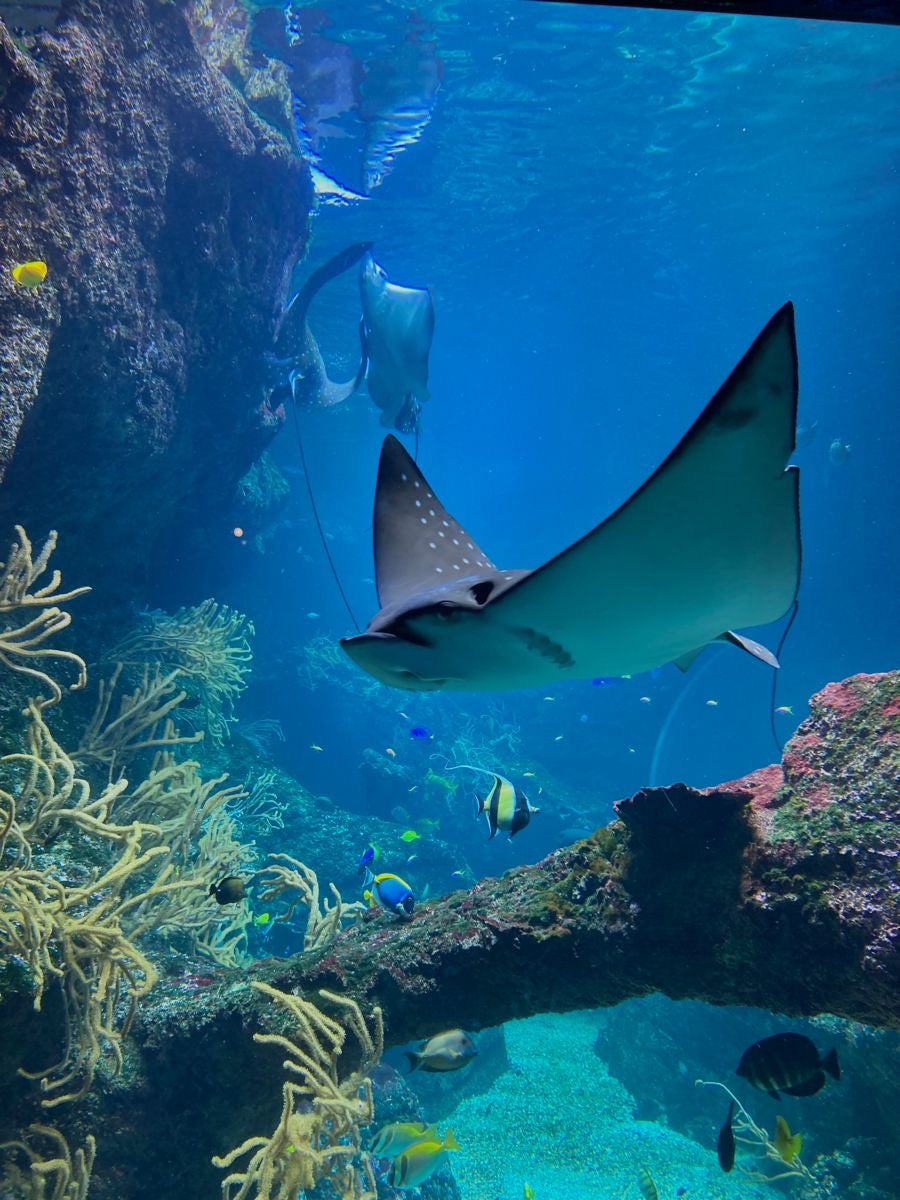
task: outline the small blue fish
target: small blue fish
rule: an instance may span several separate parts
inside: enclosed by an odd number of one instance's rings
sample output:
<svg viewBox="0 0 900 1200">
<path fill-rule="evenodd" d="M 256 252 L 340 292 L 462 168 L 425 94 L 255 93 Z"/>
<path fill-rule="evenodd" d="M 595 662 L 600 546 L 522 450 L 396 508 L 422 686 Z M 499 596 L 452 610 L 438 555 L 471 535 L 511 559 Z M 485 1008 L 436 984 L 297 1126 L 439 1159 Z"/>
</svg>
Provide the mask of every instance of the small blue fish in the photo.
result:
<svg viewBox="0 0 900 1200">
<path fill-rule="evenodd" d="M 454 880 L 463 880 L 465 877 L 465 872 L 457 869 L 450 873 L 450 878 Z"/>
<path fill-rule="evenodd" d="M 409 731 L 410 737 L 414 740 L 422 741 L 431 739 L 432 735 L 428 728 L 422 725 L 415 725 Z"/>
<path fill-rule="evenodd" d="M 374 861 L 375 855 L 375 848 L 371 845 L 366 848 L 361 857 L 358 864 L 358 873 L 364 874 L 369 865 Z"/>
</svg>

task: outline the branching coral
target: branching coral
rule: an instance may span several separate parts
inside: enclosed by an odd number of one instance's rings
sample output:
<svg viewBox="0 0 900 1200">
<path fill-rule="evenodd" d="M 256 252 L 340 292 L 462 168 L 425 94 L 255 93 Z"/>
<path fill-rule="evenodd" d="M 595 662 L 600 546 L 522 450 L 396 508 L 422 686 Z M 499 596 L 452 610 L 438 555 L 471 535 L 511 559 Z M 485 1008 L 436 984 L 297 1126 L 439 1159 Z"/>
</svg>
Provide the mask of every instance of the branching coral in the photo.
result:
<svg viewBox="0 0 900 1200">
<path fill-rule="evenodd" d="M 9 779 L 9 791 L 0 785 L 0 857 L 11 850 L 15 861 L 29 866 L 33 845 L 50 843 L 58 834 L 62 823 L 68 823 L 85 832 L 98 834 L 106 839 L 121 840 L 129 834 L 131 828 L 112 825 L 108 818 L 112 807 L 127 785 L 123 780 L 105 788 L 99 797 L 92 797 L 90 784 L 79 775 L 74 762 L 55 740 L 44 718 L 41 706 L 35 701 L 29 701 L 27 708 L 26 751 L 2 756 L 0 763 Z"/>
<path fill-rule="evenodd" d="M 346 1022 L 360 1043 L 361 1066 L 341 1081 L 336 1066 L 348 1032 L 342 1024 L 302 997 L 284 993 L 264 983 L 253 981 L 252 986 L 286 1008 L 298 1027 L 294 1040 L 279 1034 L 254 1034 L 255 1041 L 285 1050 L 284 1068 L 302 1081 L 284 1080 L 282 1114 L 271 1137 L 253 1136 L 222 1157 L 212 1159 L 215 1166 L 226 1170 L 247 1153 L 253 1153 L 244 1170 L 231 1172 L 221 1184 L 226 1200 L 243 1200 L 252 1195 L 258 1200 L 294 1200 L 299 1192 L 307 1192 L 327 1177 L 343 1200 L 375 1200 L 376 1185 L 368 1157 L 361 1151 L 360 1128 L 370 1124 L 374 1115 L 371 1081 L 368 1076 L 383 1051 L 383 1025 L 380 1007 L 373 1010 L 371 1032 L 356 1002 L 323 990 L 320 995 L 327 1001 L 343 1010 Z"/>
<path fill-rule="evenodd" d="M 89 591 L 87 586 L 60 593 L 61 575 L 55 568 L 48 583 L 36 587 L 37 582 L 47 569 L 57 541 L 57 531 L 51 531 L 36 559 L 29 539 L 21 526 L 15 525 L 17 541 L 13 543 L 6 563 L 0 563 L 0 616 L 3 620 L 21 610 L 41 609 L 33 618 L 17 625 L 13 616 L 11 624 L 0 632 L 0 663 L 39 682 L 51 694 L 34 702 L 41 708 L 57 703 L 62 697 L 62 687 L 41 665 L 51 660 L 70 663 L 76 670 L 76 681 L 68 686 L 71 691 L 83 687 L 86 681 L 86 666 L 83 659 L 73 652 L 48 646 L 47 642 L 71 623 L 71 615 L 57 606 Z"/>
<path fill-rule="evenodd" d="M 140 751 L 200 742 L 204 736 L 202 730 L 188 735 L 178 733 L 170 716 L 186 698 L 188 694 L 177 686 L 178 669 L 163 675 L 157 664 L 153 669 L 145 663 L 141 680 L 132 691 L 120 696 L 116 716 L 109 717 L 123 668 L 123 663 L 117 663 L 109 680 L 100 680 L 97 706 L 74 755 L 75 761 L 99 763 L 107 767 L 109 780 L 118 779 Z"/>
<path fill-rule="evenodd" d="M 287 806 L 286 801 L 280 799 L 274 787 L 278 777 L 275 771 L 269 770 L 257 775 L 255 779 L 245 781 L 243 796 L 229 804 L 229 811 L 245 830 L 252 830 L 264 836 L 275 830 L 284 828 L 284 814 Z"/>
<path fill-rule="evenodd" d="M 717 1081 L 698 1080 L 694 1082 L 698 1086 L 712 1086 L 722 1088 L 734 1103 L 735 1111 L 733 1126 L 736 1140 L 753 1150 L 755 1165 L 750 1169 L 740 1164 L 739 1168 L 747 1178 L 755 1182 L 773 1182 L 791 1178 L 803 1179 L 813 1190 L 814 1195 L 820 1190 L 817 1179 L 795 1153 L 789 1160 L 782 1155 L 765 1130 L 757 1124 L 727 1086 Z M 768 1162 L 775 1164 L 778 1171 L 771 1175 L 760 1169 Z"/>
<path fill-rule="evenodd" d="M 276 921 L 289 922 L 299 904 L 308 908 L 308 918 L 303 947 L 304 951 L 319 949 L 328 945 L 342 928 L 342 921 L 349 920 L 366 907 L 359 902 L 344 902 L 338 890 L 333 883 L 328 884 L 334 898 L 334 904 L 324 899 L 324 908 L 320 906 L 320 892 L 318 879 L 314 870 L 287 854 L 272 854 L 268 857 L 273 863 L 258 874 L 264 889 L 259 896 L 263 902 L 279 898 L 289 892 L 300 893 L 291 899 L 287 912 L 277 917 Z"/>
<path fill-rule="evenodd" d="M 28 1129 L 28 1136 L 2 1145 L 0 1149 L 20 1154 L 28 1161 L 27 1173 L 18 1166 L 11 1157 L 6 1163 L 2 1180 L 3 1194 L 17 1195 L 26 1200 L 86 1200 L 94 1162 L 96 1147 L 95 1138 L 88 1134 L 84 1147 L 77 1150 L 73 1155 L 63 1135 L 55 1128 L 39 1124 L 31 1124 Z M 34 1142 L 38 1137 L 50 1142 L 55 1153 L 49 1158 L 36 1149 Z"/>
<path fill-rule="evenodd" d="M 190 678 L 206 709 L 208 729 L 214 743 L 221 746 L 229 735 L 229 727 L 236 719 L 233 705 L 247 685 L 252 655 L 248 639 L 255 632 L 252 622 L 244 615 L 208 599 L 198 606 L 180 609 L 172 615 L 159 611 L 145 613 L 142 625 L 114 648 L 110 656 L 113 660 L 130 665 L 159 664 L 178 669 L 183 676 Z"/>
<path fill-rule="evenodd" d="M 30 966 L 36 984 L 35 1009 L 39 1009 L 48 978 L 55 977 L 61 983 L 66 1021 L 66 1043 L 60 1061 L 46 1069 L 25 1075 L 40 1082 L 46 1108 L 83 1096 L 89 1088 L 104 1048 L 112 1053 L 117 1070 L 122 1062 L 121 1041 L 131 1021 L 137 1000 L 148 993 L 158 977 L 153 965 L 122 930 L 123 917 L 136 900 L 123 898 L 124 887 L 156 857 L 167 852 L 164 847 L 140 848 L 144 827 L 136 826 L 125 842 L 123 851 L 110 869 L 80 886 L 69 886 L 34 868 L 15 868 L 5 877 L 0 915 L 0 945 L 6 953 L 18 953 Z M 116 1013 L 121 1000 L 127 1001 L 127 1014 L 120 1021 Z"/>
<path fill-rule="evenodd" d="M 159 754 L 150 776 L 129 793 L 126 779 L 107 785 L 95 799 L 88 782 L 50 732 L 39 705 L 28 703 L 27 752 L 7 755 L 0 762 L 7 776 L 0 797 L 0 954 L 18 954 L 30 968 L 35 986 L 35 1009 L 40 1010 L 47 983 L 55 978 L 62 988 L 67 1040 L 58 1063 L 29 1077 L 40 1079 L 47 1107 L 85 1094 L 104 1050 L 111 1052 L 116 1068 L 121 1062 L 121 1042 L 137 1001 L 151 989 L 157 973 L 135 941 L 149 930 L 180 920 L 198 942 L 212 939 L 218 926 L 235 924 L 231 914 L 225 916 L 205 897 L 210 883 L 222 867 L 221 855 L 238 846 L 223 805 L 243 792 L 239 787 L 221 788 L 225 776 L 203 782 L 195 762 L 177 764 L 169 754 Z M 95 853 L 110 865 L 91 870 L 80 883 L 60 879 L 52 865 L 35 866 L 35 852 L 66 830 L 96 839 Z M 118 856 L 109 863 L 109 848 L 119 843 Z M 228 827 L 214 832 L 216 813 Z M 128 1001 L 124 1017 L 117 1011 L 122 1000 Z"/>
</svg>

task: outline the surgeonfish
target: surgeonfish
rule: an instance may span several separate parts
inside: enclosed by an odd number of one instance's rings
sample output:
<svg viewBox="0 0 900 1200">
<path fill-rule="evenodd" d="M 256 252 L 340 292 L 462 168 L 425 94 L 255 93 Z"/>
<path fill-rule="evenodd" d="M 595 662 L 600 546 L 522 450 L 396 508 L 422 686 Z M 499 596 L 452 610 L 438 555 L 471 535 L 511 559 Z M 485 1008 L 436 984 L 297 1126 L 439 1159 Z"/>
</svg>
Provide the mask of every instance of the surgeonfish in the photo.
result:
<svg viewBox="0 0 900 1200">
<path fill-rule="evenodd" d="M 420 1069 L 429 1072 L 446 1072 L 458 1070 L 468 1065 L 477 1054 L 477 1050 L 471 1038 L 461 1029 L 452 1029 L 434 1035 L 421 1045 L 418 1052 L 404 1052 L 410 1063 L 410 1072 Z"/>
<path fill-rule="evenodd" d="M 816 1094 L 826 1084 L 826 1070 L 836 1081 L 841 1078 L 836 1052 L 833 1048 L 822 1059 L 812 1040 L 804 1035 L 793 1033 L 782 1033 L 757 1041 L 745 1051 L 735 1072 L 752 1085 L 777 1100 L 780 1092 L 794 1096 L 810 1096 Z"/>
<path fill-rule="evenodd" d="M 659 1200 L 659 1195 L 657 1187 L 649 1171 L 645 1168 L 641 1168 L 638 1181 L 639 1187 L 644 1200 Z"/>
<path fill-rule="evenodd" d="M 361 856 L 358 865 L 358 874 L 364 874 L 376 857 L 376 849 L 372 845 L 368 845 Z"/>
<path fill-rule="evenodd" d="M 388 1174 L 388 1181 L 391 1186 L 403 1189 L 413 1188 L 424 1182 L 447 1161 L 447 1151 L 459 1149 L 459 1145 L 450 1129 L 442 1140 L 423 1140 L 411 1146 L 394 1159 Z"/>
<path fill-rule="evenodd" d="M 438 1141 L 437 1125 L 428 1125 L 423 1122 L 395 1122 L 383 1126 L 374 1137 L 370 1147 L 370 1152 L 377 1157 L 392 1158 L 397 1156 L 414 1144 L 421 1141 Z"/>
<path fill-rule="evenodd" d="M 734 1099 L 730 1103 L 727 1118 L 720 1130 L 717 1142 L 717 1155 L 719 1164 L 722 1170 L 727 1173 L 734 1168 L 736 1144 L 732 1124 L 735 1106 Z"/>
<path fill-rule="evenodd" d="M 245 898 L 245 887 L 244 880 L 239 876 L 233 875 L 225 877 L 217 883 L 210 884 L 208 895 L 214 897 L 218 905 L 237 903 Z"/>
<path fill-rule="evenodd" d="M 12 279 L 20 286 L 29 289 L 38 287 L 45 280 L 48 268 L 46 263 L 40 260 L 34 260 L 14 265 L 11 269 Z"/>
<path fill-rule="evenodd" d="M 523 1200 L 535 1200 L 535 1192 L 533 1187 L 526 1181 L 523 1185 Z"/>
<path fill-rule="evenodd" d="M 461 764 L 448 770 L 467 769 L 492 776 L 494 783 L 487 797 L 479 799 L 476 816 L 485 815 L 490 832 L 489 840 L 493 839 L 499 831 L 508 833 L 510 839 L 529 824 L 532 815 L 539 812 L 538 808 L 532 806 L 523 792 L 504 777 L 494 772 L 466 764 Z"/>
<path fill-rule="evenodd" d="M 409 829 L 400 834 L 400 840 L 408 844 L 421 839 L 421 836 L 416 830 Z"/>
<path fill-rule="evenodd" d="M 779 1114 L 776 1118 L 776 1125 L 774 1137 L 774 1143 L 780 1157 L 788 1164 L 792 1163 L 802 1148 L 802 1134 L 792 1134 L 786 1120 Z"/>
<path fill-rule="evenodd" d="M 413 893 L 408 883 L 392 873 L 383 873 L 376 876 L 367 870 L 366 884 L 374 901 L 384 909 L 406 919 L 412 915 L 415 901 Z"/>
</svg>

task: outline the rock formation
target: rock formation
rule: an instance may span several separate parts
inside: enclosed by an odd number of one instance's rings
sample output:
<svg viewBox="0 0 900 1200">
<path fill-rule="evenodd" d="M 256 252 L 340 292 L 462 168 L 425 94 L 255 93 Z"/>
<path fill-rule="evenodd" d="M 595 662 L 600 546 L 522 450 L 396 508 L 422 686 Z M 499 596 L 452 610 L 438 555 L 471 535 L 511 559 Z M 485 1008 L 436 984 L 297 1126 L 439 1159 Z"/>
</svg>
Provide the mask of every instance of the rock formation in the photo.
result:
<svg viewBox="0 0 900 1200">
<path fill-rule="evenodd" d="M 384 1009 L 388 1045 L 397 1045 L 455 1024 L 474 1030 L 543 1011 L 607 1005 L 655 991 L 720 1004 L 754 1005 L 792 1016 L 827 1012 L 884 1027 L 900 1028 L 900 953 L 896 826 L 900 811 L 900 671 L 832 683 L 811 700 L 811 714 L 788 744 L 781 763 L 719 787 L 699 791 L 682 784 L 643 790 L 616 805 L 618 820 L 544 860 L 419 906 L 409 922 L 373 912 L 320 953 L 258 963 L 253 975 L 287 991 L 331 989 Z M 104 1150 L 113 1168 L 95 1170 L 99 1197 L 106 1194 L 107 1179 L 128 1196 L 163 1195 L 160 1173 L 176 1168 L 185 1188 L 209 1194 L 216 1178 L 208 1163 L 278 1109 L 280 1064 L 252 1043 L 253 1030 L 277 1027 L 279 1018 L 241 976 L 209 969 L 160 984 L 139 1015 L 127 1072 L 81 1104 L 72 1135 L 100 1126 L 111 1131 Z M 26 1019 L 15 996 L 8 996 L 3 1015 L 21 1032 Z"/>
<path fill-rule="evenodd" d="M 191 537 L 206 535 L 213 515 L 222 541 L 231 536 L 221 517 L 235 484 L 277 430 L 281 416 L 266 406 L 266 354 L 294 261 L 305 246 L 312 195 L 308 172 L 283 135 L 254 115 L 237 89 L 203 54 L 215 21 L 208 5 L 119 0 L 112 4 L 65 0 L 54 30 L 16 40 L 0 21 L 0 430 L 0 533 L 20 521 L 41 538 L 51 526 L 61 530 L 61 563 L 92 579 L 99 601 L 143 599 L 159 556 L 174 543 L 190 558 Z M 10 266 L 33 258 L 47 261 L 48 275 L 42 286 L 26 290 L 12 282 Z"/>
</svg>

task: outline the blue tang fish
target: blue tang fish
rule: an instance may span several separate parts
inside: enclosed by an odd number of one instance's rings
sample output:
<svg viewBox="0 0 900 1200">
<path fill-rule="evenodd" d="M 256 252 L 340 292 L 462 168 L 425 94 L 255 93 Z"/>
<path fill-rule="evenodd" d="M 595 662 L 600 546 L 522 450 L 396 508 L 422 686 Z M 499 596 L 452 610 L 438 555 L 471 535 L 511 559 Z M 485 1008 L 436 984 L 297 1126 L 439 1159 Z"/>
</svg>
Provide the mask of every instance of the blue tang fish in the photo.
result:
<svg viewBox="0 0 900 1200">
<path fill-rule="evenodd" d="M 415 725 L 409 731 L 410 737 L 415 740 L 430 740 L 432 735 L 428 728 L 422 725 Z"/>
<path fill-rule="evenodd" d="M 366 884 L 374 901 L 384 909 L 401 917 L 410 917 L 413 912 L 415 901 L 412 890 L 406 882 L 394 874 L 383 873 L 376 876 L 367 871 Z"/>
<path fill-rule="evenodd" d="M 375 856 L 375 848 L 369 844 L 363 853 L 358 864 L 358 871 L 362 875 L 365 871 L 374 860 Z"/>
</svg>

